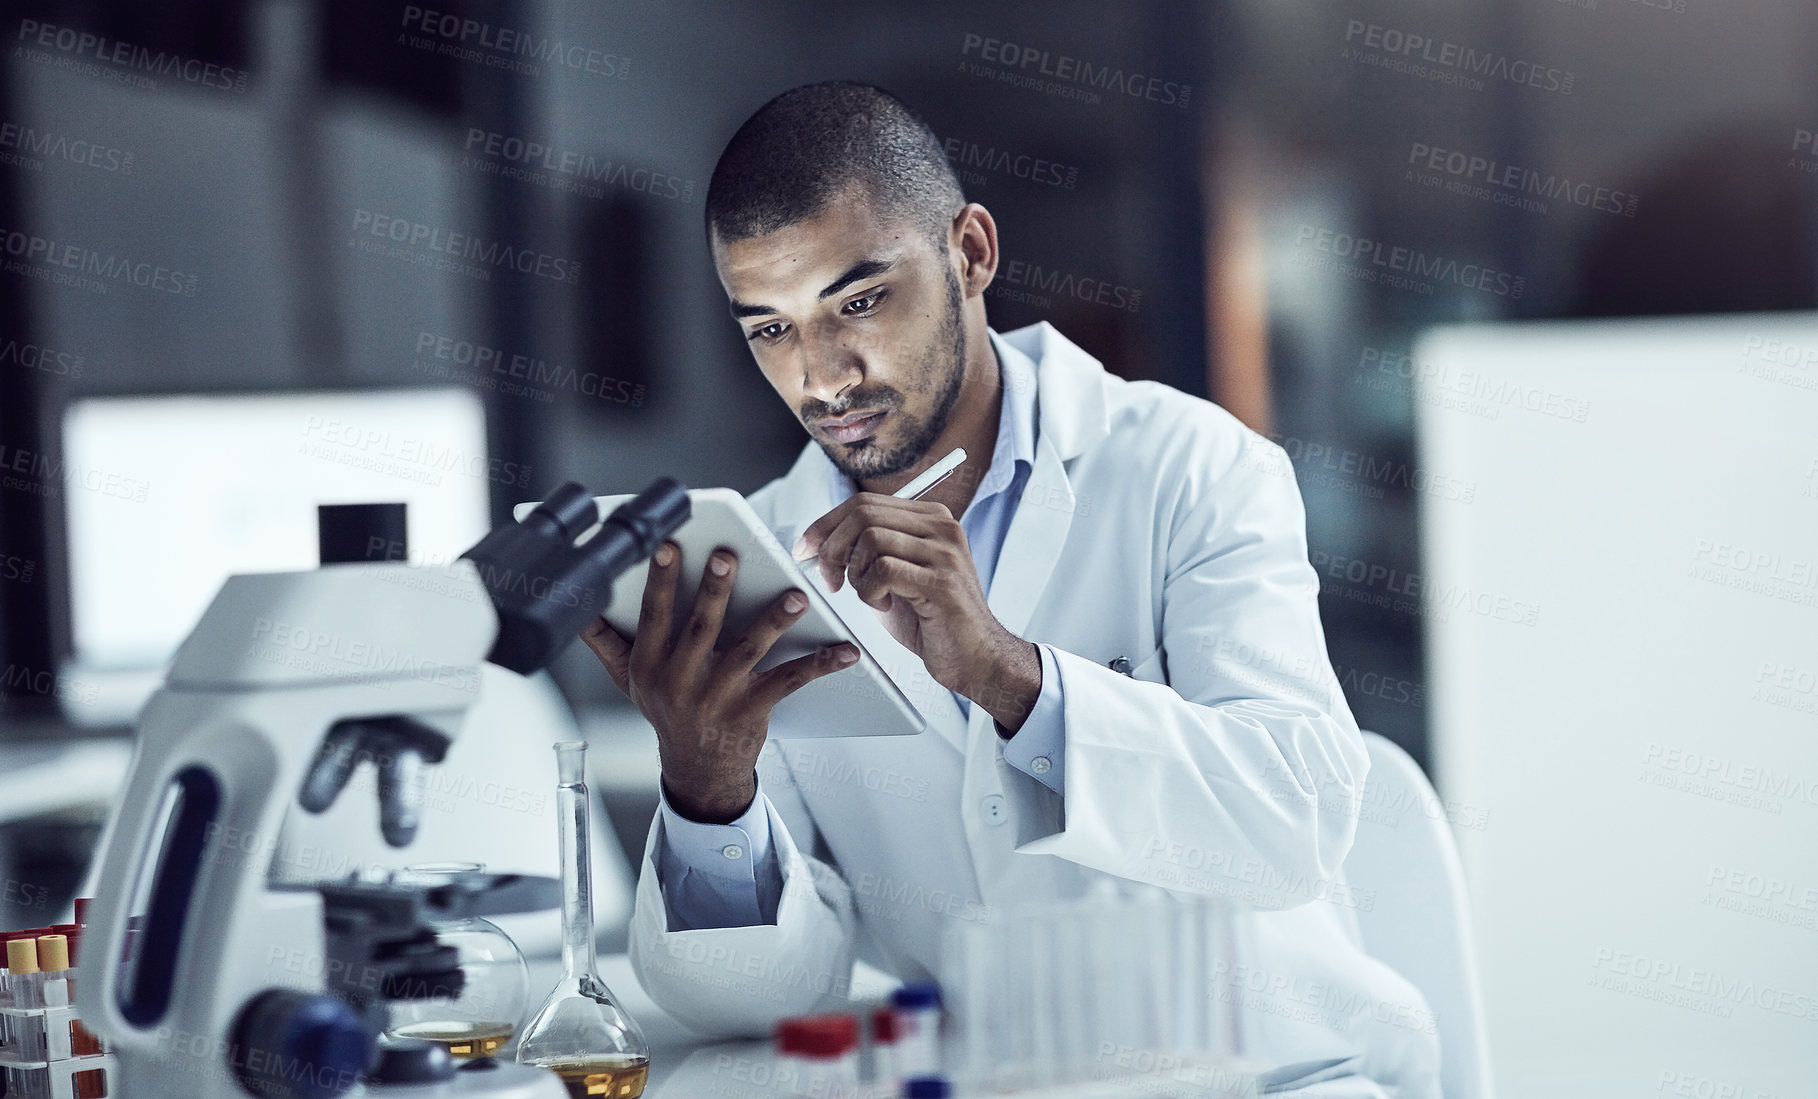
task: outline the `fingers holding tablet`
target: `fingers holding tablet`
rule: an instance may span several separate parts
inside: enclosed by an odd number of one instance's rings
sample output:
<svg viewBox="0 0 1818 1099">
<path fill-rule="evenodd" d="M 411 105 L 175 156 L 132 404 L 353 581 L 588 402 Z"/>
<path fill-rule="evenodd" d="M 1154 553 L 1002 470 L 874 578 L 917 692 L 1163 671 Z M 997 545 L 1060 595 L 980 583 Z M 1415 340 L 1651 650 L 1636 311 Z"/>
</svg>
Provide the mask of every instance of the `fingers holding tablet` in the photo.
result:
<svg viewBox="0 0 1818 1099">
<path fill-rule="evenodd" d="M 579 635 L 584 644 L 592 651 L 619 689 L 629 697 L 628 660 L 632 645 L 602 618 L 595 617 L 583 628 Z"/>
<path fill-rule="evenodd" d="M 623 692 L 660 729 L 713 711 L 751 726 L 759 737 L 803 738 L 917 734 L 927 723 L 892 677 L 892 669 L 919 670 L 849 587 L 830 593 L 811 567 L 806 573 L 779 539 L 794 539 L 795 526 L 769 514 L 760 516 L 742 495 L 731 489 L 690 489 L 692 518 L 663 541 L 645 562 L 616 579 L 600 615 L 604 624 L 583 631 L 583 638 Z M 623 498 L 596 497 L 601 517 L 608 516 Z M 802 609 L 790 609 L 791 594 L 806 601 Z M 839 652 L 855 653 L 853 661 L 838 663 Z M 723 557 L 724 574 L 707 567 Z"/>
<path fill-rule="evenodd" d="M 681 634 L 672 638 L 672 655 L 690 671 L 698 674 L 691 676 L 699 684 L 699 673 L 707 670 L 709 655 L 717 645 L 726 614 L 726 608 L 736 579 L 737 563 L 736 553 L 724 547 L 718 547 L 709 555 L 687 625 Z"/>
<path fill-rule="evenodd" d="M 786 697 L 818 678 L 850 666 L 858 657 L 858 649 L 847 642 L 824 648 L 814 653 L 781 663 L 758 676 L 752 692 L 758 706 L 767 714 Z"/>
<path fill-rule="evenodd" d="M 809 607 L 805 592 L 794 588 L 776 597 L 745 631 L 722 650 L 715 648 L 737 574 L 737 554 L 722 545 L 711 554 L 686 623 L 675 625 L 682 547 L 666 541 L 655 554 L 644 591 L 637 634 L 628 642 L 604 619 L 584 630 L 581 637 L 657 732 L 664 784 L 674 808 L 696 820 L 734 819 L 750 803 L 752 768 L 766 738 L 772 709 L 784 698 L 812 680 L 849 666 L 859 655 L 851 643 L 829 645 L 755 675 L 753 669 Z"/>
<path fill-rule="evenodd" d="M 849 642 L 832 644 L 754 675 L 753 669 L 810 606 L 805 591 L 793 587 L 775 598 L 741 634 L 720 646 L 727 606 L 738 579 L 739 557 L 730 547 L 718 546 L 710 555 L 685 622 L 677 622 L 684 578 L 682 546 L 666 540 L 654 554 L 642 595 L 637 632 L 628 640 L 603 619 L 595 620 L 580 635 L 617 684 L 661 733 L 667 724 L 698 723 L 711 717 L 764 720 L 777 702 L 814 678 L 848 666 L 859 658 L 858 648 Z"/>
</svg>

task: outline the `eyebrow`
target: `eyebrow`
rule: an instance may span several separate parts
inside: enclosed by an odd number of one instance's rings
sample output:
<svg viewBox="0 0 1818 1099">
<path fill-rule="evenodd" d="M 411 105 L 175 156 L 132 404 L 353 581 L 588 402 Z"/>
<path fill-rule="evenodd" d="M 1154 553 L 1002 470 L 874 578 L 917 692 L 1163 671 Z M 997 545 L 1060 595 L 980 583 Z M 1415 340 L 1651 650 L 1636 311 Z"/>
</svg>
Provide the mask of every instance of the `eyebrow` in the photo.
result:
<svg viewBox="0 0 1818 1099">
<path fill-rule="evenodd" d="M 837 294 L 852 283 L 888 272 L 896 265 L 896 259 L 885 260 L 873 258 L 859 261 L 849 268 L 817 295 L 817 300 L 823 301 Z M 735 318 L 765 315 L 779 312 L 775 308 L 763 305 L 742 303 L 735 299 L 730 302 L 730 311 Z"/>
</svg>

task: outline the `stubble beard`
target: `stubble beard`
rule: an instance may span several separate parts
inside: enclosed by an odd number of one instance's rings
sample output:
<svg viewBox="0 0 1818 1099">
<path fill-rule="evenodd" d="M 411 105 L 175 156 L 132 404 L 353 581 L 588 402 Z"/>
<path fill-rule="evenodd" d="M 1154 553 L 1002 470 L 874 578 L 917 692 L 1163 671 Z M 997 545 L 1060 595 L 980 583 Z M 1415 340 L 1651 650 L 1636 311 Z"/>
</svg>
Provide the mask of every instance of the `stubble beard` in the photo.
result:
<svg viewBox="0 0 1818 1099">
<path fill-rule="evenodd" d="M 966 353 L 962 306 L 957 279 L 949 270 L 946 282 L 946 313 L 939 336 L 921 358 L 918 378 L 940 378 L 934 407 L 925 419 L 907 419 L 899 407 L 895 412 L 900 423 L 892 426 L 901 434 L 894 446 L 880 446 L 874 434 L 854 445 L 822 443 L 823 450 L 836 467 L 855 483 L 899 473 L 918 464 L 948 425 L 964 381 Z"/>
</svg>

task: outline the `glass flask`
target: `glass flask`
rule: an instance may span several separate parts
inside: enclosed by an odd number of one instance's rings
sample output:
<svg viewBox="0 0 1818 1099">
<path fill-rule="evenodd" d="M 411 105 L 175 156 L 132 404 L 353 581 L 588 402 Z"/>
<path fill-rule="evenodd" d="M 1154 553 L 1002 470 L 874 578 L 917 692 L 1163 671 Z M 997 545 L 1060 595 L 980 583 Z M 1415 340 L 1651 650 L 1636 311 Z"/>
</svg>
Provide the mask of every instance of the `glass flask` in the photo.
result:
<svg viewBox="0 0 1818 1099">
<path fill-rule="evenodd" d="M 431 923 L 441 944 L 456 947 L 463 980 L 459 993 L 392 1001 L 386 1037 L 424 1039 L 446 1048 L 457 1061 L 492 1056 L 510 1041 L 524 1018 L 529 998 L 529 975 L 524 957 L 513 940 L 495 924 L 481 917 Z M 484 872 L 482 863 L 418 863 L 390 875 L 393 883 L 405 885 L 437 885 L 459 874 Z"/>
<path fill-rule="evenodd" d="M 563 883 L 562 929 L 564 974 L 526 1029 L 517 1052 L 518 1063 L 556 1071 L 574 1098 L 629 1099 L 643 1094 L 649 1067 L 648 1045 L 638 1024 L 623 1010 L 596 971 L 591 885 L 589 792 L 585 780 L 585 742 L 565 741 L 554 744 L 558 768 L 558 826 L 560 834 Z"/>
</svg>

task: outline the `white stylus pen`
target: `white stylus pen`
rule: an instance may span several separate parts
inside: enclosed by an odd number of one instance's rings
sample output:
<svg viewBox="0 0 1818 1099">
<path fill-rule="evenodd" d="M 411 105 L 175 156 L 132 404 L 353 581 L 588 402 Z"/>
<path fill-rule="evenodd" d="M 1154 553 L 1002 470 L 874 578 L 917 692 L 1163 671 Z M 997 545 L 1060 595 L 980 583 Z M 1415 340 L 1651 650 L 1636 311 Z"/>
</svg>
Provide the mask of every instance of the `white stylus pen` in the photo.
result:
<svg viewBox="0 0 1818 1099">
<path fill-rule="evenodd" d="M 961 465 L 967 456 L 964 448 L 956 448 L 902 488 L 892 495 L 897 498 L 917 499 Z"/>
<path fill-rule="evenodd" d="M 894 498 L 917 499 L 947 477 L 967 459 L 965 449 L 957 447 L 893 494 Z M 800 559 L 798 563 L 805 564 L 819 558 L 819 553 Z"/>
</svg>

